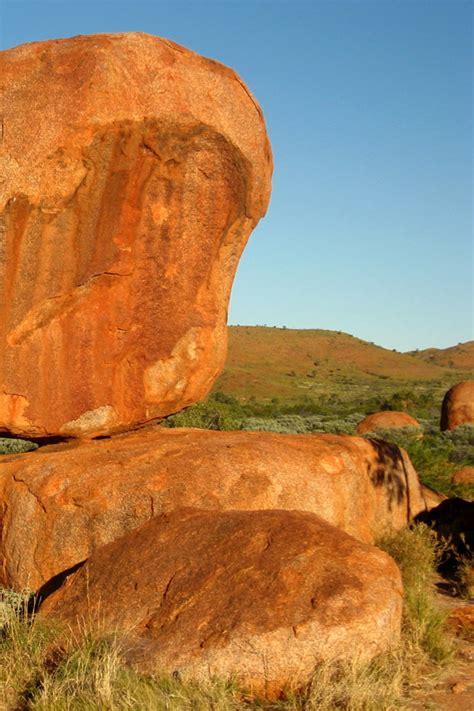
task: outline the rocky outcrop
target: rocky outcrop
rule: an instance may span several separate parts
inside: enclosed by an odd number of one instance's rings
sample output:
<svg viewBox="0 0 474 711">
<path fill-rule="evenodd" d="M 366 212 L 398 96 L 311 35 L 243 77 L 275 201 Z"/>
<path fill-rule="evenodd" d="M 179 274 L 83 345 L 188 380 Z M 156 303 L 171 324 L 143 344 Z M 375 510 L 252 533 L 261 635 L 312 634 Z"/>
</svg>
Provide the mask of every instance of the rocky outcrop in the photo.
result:
<svg viewBox="0 0 474 711">
<path fill-rule="evenodd" d="M 369 432 L 373 432 L 378 429 L 386 429 L 405 428 L 409 427 L 414 428 L 420 428 L 420 423 L 406 412 L 392 411 L 381 411 L 367 416 L 357 425 L 356 430 L 358 434 L 364 434 Z"/>
<path fill-rule="evenodd" d="M 0 554 L 0 584 L 19 589 L 35 589 L 57 574 L 84 560 L 98 547 L 116 539 L 151 518 L 184 506 L 218 510 L 239 509 L 294 509 L 311 511 L 362 541 L 372 543 L 378 532 L 386 528 L 400 528 L 425 506 L 418 479 L 407 455 L 395 445 L 342 435 L 281 435 L 259 432 L 218 432 L 217 431 L 153 428 L 105 439 L 43 447 L 35 453 L 2 457 L 0 461 L 0 510 L 3 514 Z"/>
<path fill-rule="evenodd" d="M 223 365 L 226 351 L 226 317 L 229 294 L 237 263 L 251 231 L 264 214 L 269 201 L 272 159 L 261 110 L 245 85 L 232 70 L 169 41 L 140 33 L 88 36 L 29 44 L 0 53 L 2 97 L 0 172 L 0 429 L 30 437 L 59 435 L 85 437 L 121 431 L 177 411 L 205 397 Z"/>
<path fill-rule="evenodd" d="M 317 663 L 325 659 L 375 656 L 396 642 L 399 636 L 402 601 L 401 575 L 394 561 L 382 551 L 359 542 L 313 514 L 294 511 L 245 511 L 217 512 L 183 509 L 157 517 L 120 539 L 95 551 L 86 564 L 68 578 L 61 588 L 46 599 L 39 613 L 63 620 L 73 627 L 84 621 L 99 622 L 102 630 L 124 633 L 127 658 L 142 670 L 176 672 L 185 678 L 204 679 L 212 675 L 237 678 L 254 693 L 275 698 L 286 686 L 297 688 L 309 681 Z"/>
<path fill-rule="evenodd" d="M 461 382 L 453 386 L 445 395 L 442 403 L 440 427 L 441 431 L 452 430 L 461 425 L 466 424 L 474 424 L 474 380 L 470 380 Z"/>
</svg>

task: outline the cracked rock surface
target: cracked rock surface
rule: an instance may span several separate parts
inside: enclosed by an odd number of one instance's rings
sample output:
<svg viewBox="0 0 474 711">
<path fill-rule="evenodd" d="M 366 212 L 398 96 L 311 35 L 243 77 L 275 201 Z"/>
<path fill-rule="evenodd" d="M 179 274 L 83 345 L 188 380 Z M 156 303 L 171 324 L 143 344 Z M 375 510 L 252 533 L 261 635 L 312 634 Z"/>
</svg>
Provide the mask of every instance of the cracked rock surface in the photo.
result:
<svg viewBox="0 0 474 711">
<path fill-rule="evenodd" d="M 236 677 L 252 691 L 272 698 L 288 685 L 296 688 L 309 680 L 317 662 L 330 658 L 349 658 L 361 654 L 369 658 L 395 644 L 400 634 L 402 591 L 400 571 L 388 554 L 360 542 L 311 513 L 296 511 L 234 511 L 222 512 L 181 509 L 155 518 L 118 540 L 99 549 L 45 601 L 39 613 L 60 618 L 73 626 L 98 618 L 102 629 L 124 633 L 128 658 L 143 670 L 158 669 L 196 679 L 216 674 L 225 678 Z"/>
<path fill-rule="evenodd" d="M 182 409 L 206 396 L 223 365 L 226 351 L 226 317 L 229 294 L 239 257 L 253 228 L 267 210 L 273 161 L 261 110 L 246 87 L 232 70 L 168 41 L 140 33 L 89 36 L 30 44 L 1 52 L 2 102 L 0 157 L 0 429 L 26 436 L 68 436 L 87 437 L 122 431 Z"/>
</svg>

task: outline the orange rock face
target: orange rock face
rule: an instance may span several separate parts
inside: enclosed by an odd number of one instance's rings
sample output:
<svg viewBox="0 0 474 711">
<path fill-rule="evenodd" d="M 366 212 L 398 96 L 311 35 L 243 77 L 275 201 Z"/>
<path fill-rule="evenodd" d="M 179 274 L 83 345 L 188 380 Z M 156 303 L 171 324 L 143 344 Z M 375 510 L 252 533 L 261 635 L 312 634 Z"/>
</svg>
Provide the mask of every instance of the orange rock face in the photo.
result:
<svg viewBox="0 0 474 711">
<path fill-rule="evenodd" d="M 2 135 L 0 151 L 0 429 L 28 436 L 70 435 L 87 437 L 126 429 L 176 411 L 206 396 L 223 365 L 226 351 L 226 318 L 228 299 L 237 263 L 250 233 L 268 206 L 272 166 L 271 152 L 261 112 L 247 88 L 232 70 L 170 42 L 143 33 L 78 37 L 25 45 L 0 53 L 2 89 Z"/>
<path fill-rule="evenodd" d="M 401 528 L 415 515 L 426 508 L 418 479 L 407 455 L 396 446 L 343 435 L 281 435 L 259 432 L 217 432 L 197 430 L 151 428 L 130 434 L 69 445 L 52 445 L 29 454 L 4 456 L 0 460 L 0 526 L 3 530 L 0 545 L 0 583 L 8 587 L 36 589 L 55 575 L 84 560 L 99 546 L 114 540 L 158 514 L 184 506 L 220 510 L 294 509 L 311 511 L 364 542 L 372 543 L 377 533 L 386 528 Z"/>
<path fill-rule="evenodd" d="M 57 617 L 74 626 L 82 620 L 99 621 L 102 630 L 125 632 L 128 659 L 147 671 L 159 669 L 199 680 L 213 675 L 237 677 L 256 694 L 274 697 L 286 686 L 298 687 L 308 682 L 317 663 L 328 658 L 350 658 L 360 653 L 369 658 L 398 642 L 402 602 L 401 574 L 393 560 L 379 549 L 361 543 L 312 514 L 298 511 L 244 511 L 218 512 L 182 509 L 156 518 L 122 538 L 95 551 L 91 558 L 45 601 L 39 614 Z"/>
<path fill-rule="evenodd" d="M 464 424 L 474 424 L 474 380 L 459 383 L 453 386 L 446 394 L 442 402 L 440 429 L 443 431 L 455 429 L 457 427 Z"/>
<path fill-rule="evenodd" d="M 419 422 L 414 418 L 405 412 L 393 411 L 380 411 L 364 418 L 357 426 L 356 431 L 360 434 L 374 431 L 377 429 L 385 429 L 411 427 L 421 428 Z"/>
</svg>

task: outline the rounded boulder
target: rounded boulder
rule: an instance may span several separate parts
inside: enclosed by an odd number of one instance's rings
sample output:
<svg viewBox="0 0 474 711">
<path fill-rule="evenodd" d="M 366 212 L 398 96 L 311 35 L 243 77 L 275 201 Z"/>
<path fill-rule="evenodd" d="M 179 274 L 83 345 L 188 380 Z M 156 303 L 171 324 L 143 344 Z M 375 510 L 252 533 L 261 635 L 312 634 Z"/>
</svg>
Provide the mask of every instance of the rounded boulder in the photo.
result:
<svg viewBox="0 0 474 711">
<path fill-rule="evenodd" d="M 229 294 L 240 255 L 253 228 L 266 211 L 270 195 L 272 156 L 261 110 L 247 87 L 232 70 L 167 40 L 141 33 L 81 36 L 24 45 L 0 53 L 2 85 L 2 136 L 0 151 L 0 429 L 29 437 L 73 436 L 90 437 L 131 429 L 136 425 L 166 416 L 204 398 L 224 365 L 227 344 L 226 323 Z"/>
<path fill-rule="evenodd" d="M 399 569 L 388 555 L 374 547 L 360 543 L 312 513 L 293 511 L 236 511 L 222 512 L 182 509 L 154 519 L 120 539 L 95 551 L 89 560 L 46 599 L 40 610 L 41 615 L 58 618 L 74 628 L 97 623 L 102 631 L 112 631 L 124 636 L 127 659 L 141 670 L 152 671 L 158 669 L 187 678 L 202 680 L 214 675 L 236 678 L 255 694 L 276 698 L 284 689 L 300 687 L 308 682 L 318 663 L 327 660 L 364 656 L 369 659 L 399 641 L 403 592 Z"/>
<path fill-rule="evenodd" d="M 461 382 L 453 386 L 445 395 L 442 403 L 440 427 L 441 431 L 452 430 L 461 425 L 466 424 L 474 424 L 474 380 L 470 380 Z"/>
<path fill-rule="evenodd" d="M 378 429 L 416 428 L 420 429 L 420 425 L 418 421 L 407 413 L 399 411 L 381 411 L 367 416 L 357 425 L 356 430 L 358 434 L 364 434 L 369 432 L 373 432 Z"/>
</svg>

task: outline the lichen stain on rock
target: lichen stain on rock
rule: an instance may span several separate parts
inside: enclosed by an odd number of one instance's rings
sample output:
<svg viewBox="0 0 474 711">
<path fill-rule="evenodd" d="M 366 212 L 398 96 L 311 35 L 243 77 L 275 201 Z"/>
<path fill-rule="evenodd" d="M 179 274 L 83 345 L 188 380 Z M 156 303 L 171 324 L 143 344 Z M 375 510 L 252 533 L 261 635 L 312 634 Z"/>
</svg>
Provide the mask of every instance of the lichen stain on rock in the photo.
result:
<svg viewBox="0 0 474 711">
<path fill-rule="evenodd" d="M 75 420 L 67 423 L 61 428 L 61 434 L 66 435 L 71 434 L 77 434 L 79 432 L 84 436 L 90 436 L 102 431 L 106 428 L 113 429 L 118 423 L 117 415 L 114 409 L 111 405 L 104 405 L 92 410 L 85 412 Z"/>
<path fill-rule="evenodd" d="M 169 358 L 158 361 L 147 368 L 144 373 L 144 380 L 145 396 L 148 402 L 167 401 L 170 391 L 183 392 L 187 380 L 182 376 L 192 368 L 198 357 L 198 352 L 204 348 L 202 344 L 203 338 L 202 329 L 192 328 L 178 341 Z"/>
</svg>

